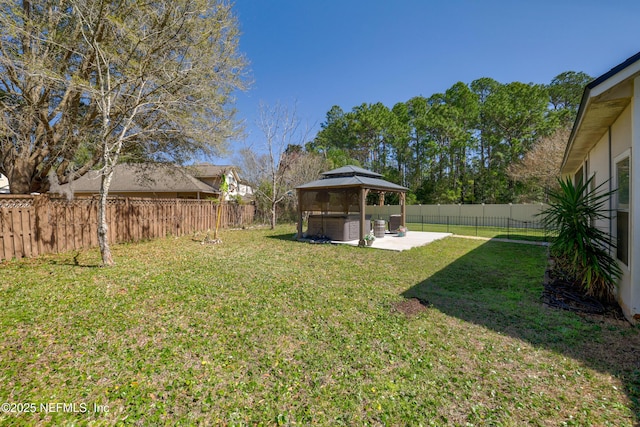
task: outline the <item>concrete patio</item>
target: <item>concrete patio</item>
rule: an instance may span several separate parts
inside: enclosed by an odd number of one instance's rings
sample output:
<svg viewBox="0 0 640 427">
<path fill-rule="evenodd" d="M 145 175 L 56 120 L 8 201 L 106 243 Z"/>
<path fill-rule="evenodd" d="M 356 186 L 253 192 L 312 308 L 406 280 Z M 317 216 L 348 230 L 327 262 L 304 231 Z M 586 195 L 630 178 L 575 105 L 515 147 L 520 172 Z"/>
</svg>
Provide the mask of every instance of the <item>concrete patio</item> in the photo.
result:
<svg viewBox="0 0 640 427">
<path fill-rule="evenodd" d="M 371 247 L 375 249 L 380 249 L 396 251 L 402 251 L 417 247 L 426 245 L 434 241 L 439 240 L 452 235 L 452 233 L 428 232 L 409 231 L 404 237 L 398 237 L 397 234 L 386 233 L 384 238 L 376 238 Z M 331 241 L 335 244 L 344 244 L 354 246 L 358 246 L 358 240 L 352 240 L 350 241 Z"/>
</svg>

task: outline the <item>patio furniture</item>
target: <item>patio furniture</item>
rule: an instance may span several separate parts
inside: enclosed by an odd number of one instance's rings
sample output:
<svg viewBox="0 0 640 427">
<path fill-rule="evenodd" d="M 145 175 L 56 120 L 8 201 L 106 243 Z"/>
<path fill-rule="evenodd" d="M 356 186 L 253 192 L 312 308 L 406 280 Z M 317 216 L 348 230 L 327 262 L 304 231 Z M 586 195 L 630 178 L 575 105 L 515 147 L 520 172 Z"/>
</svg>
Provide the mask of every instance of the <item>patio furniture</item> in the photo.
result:
<svg viewBox="0 0 640 427">
<path fill-rule="evenodd" d="M 389 224 L 389 231 L 393 233 L 395 233 L 402 223 L 401 222 L 401 215 L 397 214 L 392 214 L 394 215 L 390 215 Z"/>
</svg>

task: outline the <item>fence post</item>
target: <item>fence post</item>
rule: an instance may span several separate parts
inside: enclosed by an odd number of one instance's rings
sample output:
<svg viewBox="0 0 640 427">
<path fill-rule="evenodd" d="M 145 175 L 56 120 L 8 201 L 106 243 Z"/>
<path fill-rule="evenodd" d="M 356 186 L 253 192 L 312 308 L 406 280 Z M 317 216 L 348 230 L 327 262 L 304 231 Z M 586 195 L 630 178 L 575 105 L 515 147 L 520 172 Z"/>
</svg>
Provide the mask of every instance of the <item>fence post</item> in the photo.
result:
<svg viewBox="0 0 640 427">
<path fill-rule="evenodd" d="M 424 215 L 421 215 L 421 231 L 424 231 Z"/>
<path fill-rule="evenodd" d="M 476 215 L 475 220 L 475 226 L 476 236 L 478 236 L 478 218 Z"/>
<path fill-rule="evenodd" d="M 449 216 L 447 216 L 447 232 L 449 232 Z"/>
<path fill-rule="evenodd" d="M 126 215 L 126 241 L 134 241 L 132 230 L 133 230 L 133 215 L 131 211 L 130 198 L 126 196 L 125 200 L 125 204 L 124 215 Z"/>
<path fill-rule="evenodd" d="M 507 237 L 509 240 L 510 236 L 510 218 L 507 218 Z"/>
<path fill-rule="evenodd" d="M 178 231 L 180 226 L 179 225 L 179 207 L 180 207 L 179 203 L 179 199 L 176 198 L 175 201 L 175 213 L 174 217 L 175 219 L 174 232 L 174 236 L 179 236 Z"/>
</svg>

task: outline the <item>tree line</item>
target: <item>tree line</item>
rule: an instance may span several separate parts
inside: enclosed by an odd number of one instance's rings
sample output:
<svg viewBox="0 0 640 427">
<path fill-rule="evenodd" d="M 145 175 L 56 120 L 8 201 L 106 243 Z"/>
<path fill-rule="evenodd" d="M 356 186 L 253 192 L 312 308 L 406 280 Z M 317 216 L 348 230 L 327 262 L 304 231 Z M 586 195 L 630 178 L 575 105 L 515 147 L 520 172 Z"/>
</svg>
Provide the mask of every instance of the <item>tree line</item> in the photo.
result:
<svg viewBox="0 0 640 427">
<path fill-rule="evenodd" d="M 585 85 L 592 79 L 583 72 L 568 71 L 557 75 L 548 85 L 516 82 L 504 84 L 490 78 L 480 78 L 468 84 L 457 82 L 443 93 L 437 93 L 429 97 L 417 96 L 390 108 L 380 103 L 357 105 L 347 112 L 335 105 L 328 111 L 319 131 L 313 140 L 305 145 L 305 152 L 323 156 L 333 168 L 354 163 L 384 175 L 385 179 L 409 187 L 408 203 L 499 203 L 544 201 L 547 187 L 554 185 L 568 133 L 575 119 Z"/>
</svg>

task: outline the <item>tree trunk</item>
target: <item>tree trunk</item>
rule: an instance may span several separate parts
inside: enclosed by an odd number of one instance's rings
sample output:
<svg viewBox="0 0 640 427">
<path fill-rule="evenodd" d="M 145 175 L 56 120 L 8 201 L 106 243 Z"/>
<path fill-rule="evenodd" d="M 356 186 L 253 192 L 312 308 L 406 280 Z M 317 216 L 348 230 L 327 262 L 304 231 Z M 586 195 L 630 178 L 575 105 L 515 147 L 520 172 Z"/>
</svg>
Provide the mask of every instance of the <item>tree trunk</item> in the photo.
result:
<svg viewBox="0 0 640 427">
<path fill-rule="evenodd" d="M 270 228 L 275 230 L 276 222 L 276 209 L 278 201 L 277 197 L 278 191 L 278 172 L 280 168 L 280 164 L 282 160 L 282 154 L 279 158 L 277 167 L 273 167 L 274 163 L 274 157 L 272 153 L 271 155 L 272 175 L 271 179 L 272 183 L 271 208 L 271 224 Z"/>
<path fill-rule="evenodd" d="M 34 166 L 28 159 L 20 158 L 16 158 L 12 166 L 10 171 L 7 171 L 11 194 L 31 194 L 31 177 Z"/>
<path fill-rule="evenodd" d="M 108 238 L 108 227 L 106 214 L 107 208 L 107 203 L 108 191 L 113 174 L 113 169 L 112 169 L 102 176 L 100 193 L 100 197 L 98 209 L 99 218 L 98 231 L 98 241 L 102 259 L 103 266 L 111 266 L 115 265 L 110 249 Z"/>
<path fill-rule="evenodd" d="M 275 229 L 276 225 L 276 212 L 277 202 L 272 202 L 271 211 L 271 228 L 272 230 Z"/>
</svg>

